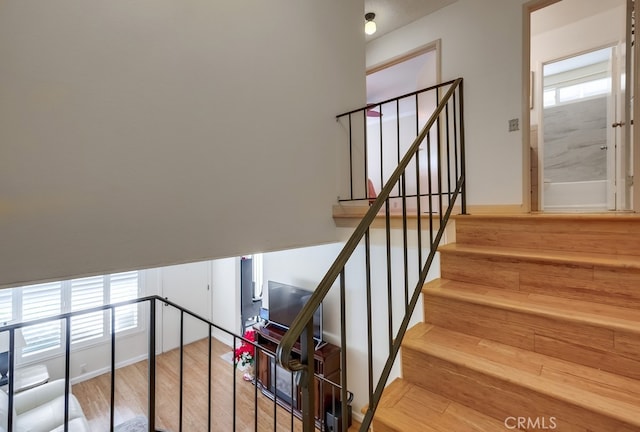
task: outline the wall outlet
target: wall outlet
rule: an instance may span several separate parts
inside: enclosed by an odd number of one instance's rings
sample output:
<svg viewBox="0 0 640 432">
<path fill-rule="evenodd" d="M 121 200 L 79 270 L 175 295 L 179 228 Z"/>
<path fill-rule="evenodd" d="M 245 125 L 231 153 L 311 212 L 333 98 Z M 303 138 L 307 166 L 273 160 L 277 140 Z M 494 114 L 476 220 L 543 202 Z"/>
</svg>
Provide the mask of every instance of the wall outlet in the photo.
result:
<svg viewBox="0 0 640 432">
<path fill-rule="evenodd" d="M 515 118 L 517 119 L 513 119 L 509 120 L 508 125 L 508 130 L 509 132 L 518 131 L 519 129 L 519 119 Z"/>
</svg>

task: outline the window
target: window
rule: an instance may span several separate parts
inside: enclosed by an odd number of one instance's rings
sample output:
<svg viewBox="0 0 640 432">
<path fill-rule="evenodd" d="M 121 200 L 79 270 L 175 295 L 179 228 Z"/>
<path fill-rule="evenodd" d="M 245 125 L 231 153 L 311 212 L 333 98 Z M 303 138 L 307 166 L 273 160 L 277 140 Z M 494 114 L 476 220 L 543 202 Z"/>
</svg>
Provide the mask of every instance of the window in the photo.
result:
<svg viewBox="0 0 640 432">
<path fill-rule="evenodd" d="M 21 308 L 17 311 L 14 310 L 16 320 L 22 321 L 26 321 L 53 316 L 62 312 L 62 282 L 55 282 L 29 286 L 14 289 L 15 299 L 21 303 Z M 23 336 L 26 344 L 23 350 L 23 355 L 39 352 L 50 349 L 59 347 L 61 342 L 62 327 L 60 321 L 40 324 L 23 328 Z"/>
<path fill-rule="evenodd" d="M 0 324 L 12 321 L 13 317 L 12 298 L 12 289 L 0 289 Z"/>
<path fill-rule="evenodd" d="M 140 279 L 138 271 L 128 272 L 33 285 L 10 289 L 0 290 L 0 323 L 12 321 L 26 321 L 54 316 L 63 313 L 83 310 L 103 305 L 137 298 L 139 294 Z M 22 352 L 22 357 L 48 352 L 62 348 L 64 323 L 60 320 L 26 327 L 22 331 L 25 343 Z M 108 337 L 110 333 L 111 323 L 109 310 L 71 317 L 71 344 L 77 344 L 91 341 L 95 342 Z M 115 332 L 138 328 L 138 305 L 134 304 L 117 308 L 115 312 Z"/>
<path fill-rule="evenodd" d="M 563 86 L 559 85 L 553 88 L 545 88 L 544 93 L 544 107 L 553 106 L 562 103 L 566 103 L 603 95 L 608 95 L 611 91 L 611 78 L 600 78 L 589 81 L 585 81 L 577 84 L 567 85 Z"/>
<path fill-rule="evenodd" d="M 263 292 L 263 254 L 259 253 L 252 256 L 253 260 L 253 294 L 253 298 L 256 299 L 262 298 Z"/>
<path fill-rule="evenodd" d="M 610 47 L 574 56 L 561 60 L 548 63 L 543 66 L 543 107 L 548 107 L 575 102 L 590 98 L 605 96 L 611 93 L 612 85 L 611 73 L 612 51 Z"/>
</svg>

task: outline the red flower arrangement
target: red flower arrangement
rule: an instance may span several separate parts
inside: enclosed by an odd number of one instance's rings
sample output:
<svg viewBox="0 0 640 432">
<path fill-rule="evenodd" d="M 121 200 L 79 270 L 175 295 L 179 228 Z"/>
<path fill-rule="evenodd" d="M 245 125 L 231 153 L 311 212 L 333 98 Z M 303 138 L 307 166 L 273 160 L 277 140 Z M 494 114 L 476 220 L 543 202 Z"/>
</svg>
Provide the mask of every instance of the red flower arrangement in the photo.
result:
<svg viewBox="0 0 640 432">
<path fill-rule="evenodd" d="M 236 366 L 242 370 L 246 369 L 248 367 L 253 365 L 255 360 L 255 346 L 252 344 L 244 340 L 245 339 L 254 343 L 256 339 L 255 330 L 251 329 L 245 332 L 243 341 L 241 339 L 241 345 L 234 350 L 235 362 Z"/>
</svg>

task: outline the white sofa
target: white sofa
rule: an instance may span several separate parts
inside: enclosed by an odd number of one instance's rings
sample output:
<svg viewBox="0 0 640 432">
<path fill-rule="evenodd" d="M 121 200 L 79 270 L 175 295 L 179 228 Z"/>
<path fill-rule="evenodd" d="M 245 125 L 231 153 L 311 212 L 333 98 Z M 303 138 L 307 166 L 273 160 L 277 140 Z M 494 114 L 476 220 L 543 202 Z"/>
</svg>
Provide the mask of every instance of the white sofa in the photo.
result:
<svg viewBox="0 0 640 432">
<path fill-rule="evenodd" d="M 55 380 L 14 395 L 13 416 L 13 432 L 64 432 L 64 399 L 65 385 L 64 380 Z M 75 396 L 69 394 L 69 432 L 76 432 L 90 431 L 89 426 L 80 405 Z M 8 432 L 8 395 L 0 390 L 0 432 Z"/>
</svg>

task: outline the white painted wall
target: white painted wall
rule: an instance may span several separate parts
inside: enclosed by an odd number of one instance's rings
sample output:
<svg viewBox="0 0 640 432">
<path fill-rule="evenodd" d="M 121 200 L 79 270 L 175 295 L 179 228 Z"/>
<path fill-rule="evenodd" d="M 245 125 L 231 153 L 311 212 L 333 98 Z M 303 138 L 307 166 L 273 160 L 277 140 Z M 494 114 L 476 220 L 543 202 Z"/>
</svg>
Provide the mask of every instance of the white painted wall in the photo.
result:
<svg viewBox="0 0 640 432">
<path fill-rule="evenodd" d="M 212 322 L 224 329 L 240 335 L 241 322 L 240 315 L 240 270 L 239 257 L 214 260 L 212 262 Z M 233 345 L 233 338 L 229 334 L 215 328 L 212 334 L 218 339 L 231 346 Z"/>
<path fill-rule="evenodd" d="M 116 0 L 105 2 L 94 0 L 10 0 L 2 2 L 0 17 L 0 227 L 0 286 L 239 255 L 249 250 L 272 250 L 337 240 L 337 233 L 328 209 L 336 198 L 336 113 L 365 104 L 364 37 L 362 30 L 363 0 L 284 1 Z"/>
<path fill-rule="evenodd" d="M 464 77 L 465 120 L 467 152 L 468 204 L 519 204 L 523 202 L 522 191 L 522 140 L 521 131 L 508 133 L 508 120 L 521 117 L 522 7 L 526 0 L 460 0 L 455 3 L 393 32 L 367 43 L 366 52 L 367 67 L 371 67 L 430 42 L 442 39 L 442 80 Z"/>
</svg>

